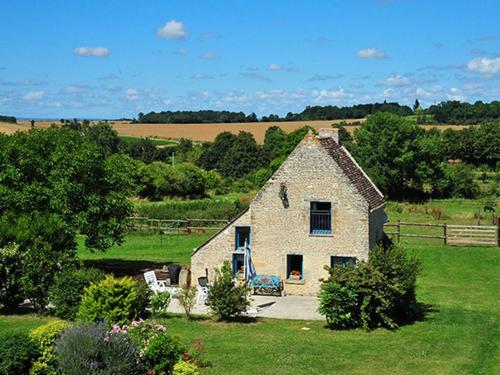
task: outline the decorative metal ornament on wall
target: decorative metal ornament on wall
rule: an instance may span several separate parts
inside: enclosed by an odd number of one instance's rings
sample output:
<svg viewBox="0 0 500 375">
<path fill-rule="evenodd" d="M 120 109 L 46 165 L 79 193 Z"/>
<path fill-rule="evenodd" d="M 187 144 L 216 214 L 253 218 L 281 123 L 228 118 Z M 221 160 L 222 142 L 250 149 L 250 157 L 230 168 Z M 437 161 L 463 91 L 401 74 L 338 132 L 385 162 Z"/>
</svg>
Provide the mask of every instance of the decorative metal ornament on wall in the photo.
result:
<svg viewBox="0 0 500 375">
<path fill-rule="evenodd" d="M 282 202 L 284 208 L 288 208 L 289 207 L 289 203 L 287 193 L 287 188 L 285 184 L 281 182 L 280 187 L 279 196 Z"/>
</svg>

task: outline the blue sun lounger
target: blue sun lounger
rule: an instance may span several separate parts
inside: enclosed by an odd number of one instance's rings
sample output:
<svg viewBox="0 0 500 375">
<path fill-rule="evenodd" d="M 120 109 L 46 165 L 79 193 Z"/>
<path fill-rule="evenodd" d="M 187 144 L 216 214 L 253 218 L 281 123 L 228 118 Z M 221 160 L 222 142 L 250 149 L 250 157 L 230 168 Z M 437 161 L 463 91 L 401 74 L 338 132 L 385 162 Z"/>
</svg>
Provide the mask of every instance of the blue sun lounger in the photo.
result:
<svg viewBox="0 0 500 375">
<path fill-rule="evenodd" d="M 281 296 L 283 291 L 283 282 L 278 276 L 274 275 L 256 275 L 251 279 L 250 284 L 253 289 L 255 294 L 263 294 L 276 295 Z"/>
</svg>

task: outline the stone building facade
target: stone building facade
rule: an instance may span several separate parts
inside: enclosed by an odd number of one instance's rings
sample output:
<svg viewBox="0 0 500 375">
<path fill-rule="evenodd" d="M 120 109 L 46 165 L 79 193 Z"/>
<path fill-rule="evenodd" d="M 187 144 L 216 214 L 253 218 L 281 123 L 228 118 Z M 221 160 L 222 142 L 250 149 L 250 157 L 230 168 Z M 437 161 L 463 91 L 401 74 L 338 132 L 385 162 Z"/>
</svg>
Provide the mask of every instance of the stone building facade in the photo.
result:
<svg viewBox="0 0 500 375">
<path fill-rule="evenodd" d="M 232 263 L 235 277 L 244 265 L 241 247 L 248 241 L 254 266 L 257 274 L 277 275 L 283 280 L 286 294 L 307 295 L 316 294 L 319 289 L 320 279 L 327 276 L 324 266 L 340 265 L 366 259 L 369 252 L 383 236 L 384 212 L 384 197 L 343 146 L 339 145 L 337 132 L 333 129 L 321 129 L 318 136 L 309 133 L 257 194 L 246 211 L 229 223 L 225 228 L 194 251 L 191 261 L 191 269 L 193 280 L 203 275 L 213 279 L 214 269 L 227 260 Z"/>
</svg>

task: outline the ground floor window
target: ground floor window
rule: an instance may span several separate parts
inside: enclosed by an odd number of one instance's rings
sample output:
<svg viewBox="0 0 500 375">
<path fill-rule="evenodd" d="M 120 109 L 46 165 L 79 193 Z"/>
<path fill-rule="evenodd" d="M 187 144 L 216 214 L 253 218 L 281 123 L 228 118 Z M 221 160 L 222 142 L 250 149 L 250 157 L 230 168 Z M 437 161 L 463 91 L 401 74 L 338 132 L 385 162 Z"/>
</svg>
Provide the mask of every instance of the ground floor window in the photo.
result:
<svg viewBox="0 0 500 375">
<path fill-rule="evenodd" d="M 242 278 L 244 277 L 244 254 L 233 254 L 233 263 L 232 261 L 233 267 L 233 277 Z"/>
<path fill-rule="evenodd" d="M 303 256 L 301 255 L 294 255 L 291 254 L 287 255 L 287 278 L 291 280 L 303 280 L 304 269 L 303 264 Z"/>
<path fill-rule="evenodd" d="M 355 257 L 343 256 L 331 256 L 330 259 L 330 267 L 338 267 L 336 266 L 345 267 L 349 265 L 355 266 L 356 262 L 356 258 Z"/>
</svg>

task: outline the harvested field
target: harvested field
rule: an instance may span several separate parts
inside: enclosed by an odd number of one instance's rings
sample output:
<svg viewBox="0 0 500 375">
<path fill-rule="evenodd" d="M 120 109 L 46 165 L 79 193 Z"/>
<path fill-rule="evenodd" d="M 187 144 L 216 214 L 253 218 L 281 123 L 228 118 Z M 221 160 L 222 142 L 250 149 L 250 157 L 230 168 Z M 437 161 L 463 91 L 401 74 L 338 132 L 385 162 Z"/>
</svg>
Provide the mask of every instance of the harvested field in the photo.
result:
<svg viewBox="0 0 500 375">
<path fill-rule="evenodd" d="M 241 131 L 251 132 L 259 143 L 263 142 L 266 129 L 272 126 L 278 126 L 288 133 L 303 126 L 308 125 L 316 129 L 328 127 L 335 123 L 345 122 L 349 123 L 356 122 L 363 122 L 365 119 L 356 119 L 354 120 L 336 120 L 314 121 L 276 122 L 244 123 L 235 123 L 223 124 L 219 123 L 201 124 L 132 124 L 128 122 L 110 122 L 120 136 L 141 137 L 148 137 L 164 139 L 174 139 L 187 138 L 196 141 L 212 141 L 220 132 L 227 131 L 237 134 Z M 29 121 L 19 121 L 19 124 L 14 124 L 0 123 L 0 132 L 9 134 L 19 130 L 25 130 L 30 128 Z M 426 129 L 437 127 L 441 130 L 448 128 L 458 130 L 468 126 L 462 125 L 421 125 Z M 47 127 L 55 122 L 49 121 L 38 121 L 35 126 L 42 127 Z M 351 134 L 360 125 L 353 125 L 345 127 Z"/>
</svg>

